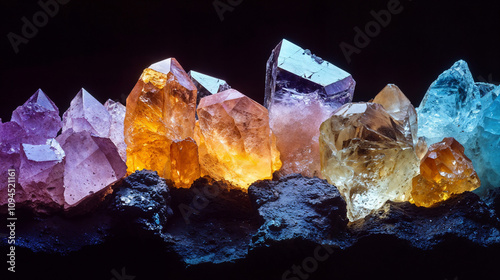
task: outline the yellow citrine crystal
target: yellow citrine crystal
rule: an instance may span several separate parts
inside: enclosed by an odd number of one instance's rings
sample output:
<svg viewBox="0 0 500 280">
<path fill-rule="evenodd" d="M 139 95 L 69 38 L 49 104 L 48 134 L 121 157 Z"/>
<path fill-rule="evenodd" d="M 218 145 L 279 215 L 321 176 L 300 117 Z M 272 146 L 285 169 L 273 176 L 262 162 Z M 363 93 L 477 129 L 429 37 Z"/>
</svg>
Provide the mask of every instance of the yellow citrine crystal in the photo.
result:
<svg viewBox="0 0 500 280">
<path fill-rule="evenodd" d="M 156 171 L 164 178 L 171 179 L 172 170 L 171 151 L 171 145 L 174 140 L 180 140 L 194 137 L 195 116 L 197 92 L 196 88 L 182 67 L 175 58 L 170 58 L 156 63 L 145 69 L 136 85 L 127 98 L 126 107 L 126 113 L 124 126 L 125 140 L 127 147 L 127 158 L 128 174 L 138 170 L 147 169 Z M 181 184 L 181 182 L 173 182 Z"/>
<path fill-rule="evenodd" d="M 347 215 L 349 220 L 353 221 L 363 218 L 375 210 L 379 209 L 387 200 L 404 201 L 409 199 L 411 188 L 412 178 L 418 174 L 419 160 L 415 153 L 413 145 L 407 141 L 402 128 L 380 104 L 372 103 L 350 103 L 344 105 L 320 126 L 320 141 L 321 169 L 322 174 L 329 182 L 337 187 L 347 203 Z"/>
<path fill-rule="evenodd" d="M 448 199 L 451 195 L 474 190 L 480 187 L 480 181 L 474 169 L 471 161 L 464 153 L 464 147 L 452 137 L 444 139 L 440 142 L 431 145 L 428 151 L 421 161 L 420 168 L 420 174 L 413 179 L 413 186 L 410 201 L 418 206 L 430 207 L 436 203 Z"/>
<path fill-rule="evenodd" d="M 249 185 L 258 180 L 271 179 L 274 171 L 278 170 L 281 166 L 275 138 L 272 134 L 269 124 L 269 117 L 267 109 L 248 97 L 233 89 L 231 89 L 202 98 L 197 110 L 199 121 L 196 127 L 195 140 L 199 144 L 200 162 L 202 176 L 207 175 L 217 180 L 226 180 L 235 186 L 246 190 Z"/>
</svg>

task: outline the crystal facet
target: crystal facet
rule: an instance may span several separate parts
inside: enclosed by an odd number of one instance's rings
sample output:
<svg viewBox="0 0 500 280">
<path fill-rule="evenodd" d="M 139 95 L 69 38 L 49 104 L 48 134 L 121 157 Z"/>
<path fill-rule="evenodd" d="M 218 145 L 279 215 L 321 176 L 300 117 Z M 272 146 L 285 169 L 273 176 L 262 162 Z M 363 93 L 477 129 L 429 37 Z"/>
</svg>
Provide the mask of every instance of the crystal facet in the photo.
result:
<svg viewBox="0 0 500 280">
<path fill-rule="evenodd" d="M 196 87 L 198 92 L 197 95 L 197 103 L 198 105 L 201 99 L 202 98 L 231 88 L 225 80 L 220 79 L 198 72 L 192 70 L 187 73 Z"/>
<path fill-rule="evenodd" d="M 225 179 L 238 187 L 245 189 L 253 182 L 263 179 L 271 179 L 273 172 L 280 168 L 279 154 L 273 144 L 273 137 L 270 129 L 268 112 L 266 108 L 236 90 L 230 89 L 219 93 L 202 98 L 198 108 L 199 123 L 195 139 L 199 145 L 201 171 L 202 175 L 208 175 L 217 180 Z"/>
<path fill-rule="evenodd" d="M 282 175 L 293 173 L 300 173 L 305 176 L 320 176 L 319 147 L 318 141 L 320 125 L 338 108 L 345 103 L 352 101 L 355 82 L 350 74 L 312 54 L 287 40 L 283 40 L 273 51 L 267 63 L 266 86 L 265 106 L 269 109 L 270 125 L 277 138 L 277 147 L 281 154 L 282 168 L 278 173 Z"/>
<path fill-rule="evenodd" d="M 87 131 L 101 137 L 108 137 L 111 124 L 111 116 L 103 105 L 84 89 L 82 88 L 71 102 L 70 107 L 63 115 L 63 127 L 62 131 L 64 132 L 69 129 L 71 129 L 75 132 Z"/>
<path fill-rule="evenodd" d="M 197 143 L 191 138 L 187 138 L 183 140 L 174 140 L 170 146 L 171 164 L 171 180 L 174 181 L 177 187 L 189 188 L 194 181 L 200 177 L 200 169 L 198 149 Z"/>
<path fill-rule="evenodd" d="M 384 108 L 404 130 L 403 132 L 408 142 L 409 142 L 416 146 L 418 141 L 417 136 L 417 113 L 410 101 L 396 85 L 392 84 L 388 84 L 381 92 L 379 92 L 372 102 L 374 103 L 381 104 Z"/>
<path fill-rule="evenodd" d="M 120 155 L 124 162 L 126 162 L 126 147 L 124 136 L 124 122 L 126 111 L 126 107 L 120 103 L 112 100 L 107 100 L 104 105 L 111 117 L 110 130 L 109 137 L 113 142 L 116 146 Z"/>
<path fill-rule="evenodd" d="M 127 167 L 121 158 L 113 142 L 108 138 L 104 138 L 94 135 L 87 131 L 75 132 L 71 129 L 64 131 L 57 139 L 60 143 L 66 155 L 64 170 L 64 192 L 65 208 L 71 208 L 76 206 L 87 198 L 101 191 L 106 191 L 109 186 L 125 176 Z"/>
<path fill-rule="evenodd" d="M 50 139 L 43 145 L 22 144 L 21 149 L 21 162 L 19 172 L 20 175 L 19 180 L 20 187 L 16 196 L 18 202 L 26 205 L 37 212 L 49 212 L 59 210 L 64 204 L 64 186 L 63 181 L 64 169 L 64 165 L 63 161 L 65 154 L 58 142 L 54 139 Z"/>
<path fill-rule="evenodd" d="M 25 143 L 36 144 L 45 144 L 46 140 L 50 138 L 55 138 L 62 126 L 61 120 L 57 106 L 53 103 L 40 88 L 27 102 L 20 106 L 13 112 L 11 121 L 18 123 L 27 133 L 27 138 L 25 139 Z"/>
<path fill-rule="evenodd" d="M 420 174 L 413 179 L 413 184 L 410 201 L 419 206 L 429 207 L 439 202 L 448 199 L 451 195 L 476 190 L 480 185 L 480 181 L 474 169 L 470 160 L 464 153 L 464 147 L 453 138 L 446 138 L 439 142 L 431 145 L 427 153 L 421 162 L 420 169 Z"/>
<path fill-rule="evenodd" d="M 429 144 L 435 143 L 446 137 L 453 137 L 464 146 L 465 155 L 472 160 L 483 187 L 477 190 L 485 194 L 488 188 L 500 187 L 500 169 L 496 168 L 500 166 L 500 145 L 499 141 L 500 129 L 498 122 L 500 113 L 498 96 L 500 92 L 499 86 L 482 83 L 475 83 L 466 62 L 458 61 L 449 69 L 442 73 L 430 87 L 424 97 L 418 109 L 419 127 L 419 135 L 425 138 Z"/>
<path fill-rule="evenodd" d="M 408 142 L 399 125 L 384 109 L 381 105 L 373 103 L 351 103 L 343 106 L 321 125 L 320 132 L 321 170 L 324 176 L 329 182 L 337 187 L 346 200 L 349 220 L 353 221 L 363 218 L 374 210 L 379 209 L 387 200 L 402 201 L 409 199 L 412 178 L 418 174 L 419 160 L 416 155 L 412 144 Z"/>
<path fill-rule="evenodd" d="M 127 145 L 127 158 L 128 172 L 131 173 L 137 170 L 147 169 L 157 171 L 160 176 L 170 179 L 171 171 L 170 147 L 173 140 L 180 140 L 194 137 L 195 115 L 197 91 L 189 77 L 174 57 L 154 64 L 145 70 L 127 99 L 125 122 L 125 141 Z"/>
</svg>

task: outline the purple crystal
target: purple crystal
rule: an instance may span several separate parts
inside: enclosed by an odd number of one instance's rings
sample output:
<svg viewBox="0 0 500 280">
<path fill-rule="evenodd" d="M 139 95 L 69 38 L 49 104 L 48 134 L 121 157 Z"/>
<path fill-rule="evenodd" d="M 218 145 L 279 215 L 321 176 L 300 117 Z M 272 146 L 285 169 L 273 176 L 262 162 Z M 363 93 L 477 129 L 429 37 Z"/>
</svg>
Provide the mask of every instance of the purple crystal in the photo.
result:
<svg viewBox="0 0 500 280">
<path fill-rule="evenodd" d="M 111 116 L 103 105 L 89 93 L 84 89 L 82 88 L 71 102 L 70 107 L 63 115 L 63 127 L 62 131 L 64 132 L 71 129 L 75 132 L 87 131 L 100 137 L 108 137 L 111 123 Z"/>
<path fill-rule="evenodd" d="M 124 162 L 126 162 L 126 150 L 127 146 L 125 142 L 124 135 L 124 122 L 126 111 L 126 107 L 120 103 L 112 100 L 107 100 L 104 106 L 107 110 L 111 117 L 111 123 L 109 137 L 116 146 L 120 155 Z"/>
<path fill-rule="evenodd" d="M 37 144 L 44 144 L 48 138 L 55 138 L 62 126 L 61 120 L 57 106 L 53 103 L 41 89 L 38 89 L 33 96 L 31 96 L 27 102 L 20 106 L 13 112 L 11 121 L 17 123 L 26 131 L 27 137 L 24 143 Z"/>
<path fill-rule="evenodd" d="M 18 175 L 19 174 L 20 158 L 20 147 L 23 140 L 26 139 L 26 133 L 22 127 L 16 122 L 8 122 L 6 123 L 0 123 L 0 206 L 6 205 L 8 201 L 7 189 L 8 185 L 8 169 L 14 169 Z M 1 207 L 3 211 L 6 208 Z"/>
<path fill-rule="evenodd" d="M 75 132 L 71 129 L 64 131 L 57 139 L 60 143 L 66 155 L 64 175 L 64 184 L 65 188 L 64 197 L 66 209 L 72 208 L 78 205 L 83 201 L 101 192 L 105 192 L 109 186 L 125 176 L 127 167 L 120 156 L 114 143 L 108 138 L 98 137 L 87 131 Z"/>
<path fill-rule="evenodd" d="M 61 209 L 64 204 L 64 189 L 63 178 L 64 170 L 63 161 L 65 154 L 58 142 L 54 139 L 50 139 L 43 145 L 39 145 L 21 144 L 21 158 L 19 172 L 19 192 L 16 196 L 18 202 L 30 208 L 39 213 L 48 213 L 54 210 Z"/>
</svg>

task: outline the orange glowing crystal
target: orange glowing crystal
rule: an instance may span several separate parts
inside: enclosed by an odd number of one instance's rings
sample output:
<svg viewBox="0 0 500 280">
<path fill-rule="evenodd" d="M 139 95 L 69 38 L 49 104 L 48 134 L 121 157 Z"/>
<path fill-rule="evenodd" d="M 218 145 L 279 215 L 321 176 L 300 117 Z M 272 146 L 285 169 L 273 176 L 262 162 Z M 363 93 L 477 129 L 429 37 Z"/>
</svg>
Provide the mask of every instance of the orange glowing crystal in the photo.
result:
<svg viewBox="0 0 500 280">
<path fill-rule="evenodd" d="M 170 146 L 171 166 L 171 180 L 175 182 L 177 188 L 178 187 L 189 188 L 194 181 L 200 177 L 200 167 L 198 157 L 198 147 L 196 142 L 191 138 L 187 138 L 183 140 L 174 140 Z"/>
<path fill-rule="evenodd" d="M 264 107 L 248 97 L 233 89 L 231 89 L 202 98 L 197 110 L 199 121 L 195 135 L 195 140 L 199 145 L 201 176 L 208 175 L 217 180 L 226 180 L 235 186 L 246 190 L 249 185 L 258 180 L 271 179 L 274 171 L 278 170 L 281 166 L 275 138 L 270 129 L 268 110 Z"/>
<path fill-rule="evenodd" d="M 194 136 L 195 116 L 197 93 L 196 87 L 182 67 L 175 58 L 170 58 L 154 64 L 144 70 L 139 80 L 126 100 L 126 112 L 124 128 L 127 147 L 127 165 L 129 174 L 137 170 L 147 169 L 157 171 L 160 176 L 171 180 L 171 145 L 174 140 L 182 140 Z M 182 185 L 182 181 L 173 181 Z"/>
<path fill-rule="evenodd" d="M 466 191 L 471 191 L 480 187 L 480 181 L 474 169 L 471 161 L 464 153 L 464 147 L 457 141 L 453 137 L 445 138 L 441 141 L 430 146 L 428 151 L 421 161 L 420 170 L 420 175 L 413 178 L 413 186 L 411 194 L 412 197 L 410 201 L 418 206 L 430 207 L 436 203 L 447 199 L 453 194 L 459 194 Z"/>
</svg>

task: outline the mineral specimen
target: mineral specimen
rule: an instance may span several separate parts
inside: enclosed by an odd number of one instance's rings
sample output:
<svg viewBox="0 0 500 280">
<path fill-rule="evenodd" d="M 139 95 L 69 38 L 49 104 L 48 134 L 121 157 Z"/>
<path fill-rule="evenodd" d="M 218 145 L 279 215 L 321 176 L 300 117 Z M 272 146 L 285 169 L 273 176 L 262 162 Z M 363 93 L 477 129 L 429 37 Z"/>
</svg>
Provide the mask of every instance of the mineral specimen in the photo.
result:
<svg viewBox="0 0 500 280">
<path fill-rule="evenodd" d="M 350 74 L 312 54 L 309 50 L 305 50 L 286 40 L 282 40 L 273 51 L 267 63 L 265 106 L 269 109 L 270 125 L 277 138 L 277 147 L 281 154 L 282 168 L 277 174 L 281 176 L 292 173 L 300 173 L 305 176 L 320 176 L 319 148 L 318 143 L 319 127 L 337 108 L 346 103 L 352 101 L 355 83 Z"/>
<path fill-rule="evenodd" d="M 65 208 L 68 209 L 75 207 L 85 199 L 100 192 L 107 192 L 109 186 L 125 176 L 127 167 L 121 158 L 113 142 L 108 138 L 99 137 L 87 131 L 75 132 L 70 128 L 57 137 L 66 155 L 64 170 L 64 192 Z"/>
<path fill-rule="evenodd" d="M 461 60 L 457 62 L 448 70 L 442 73 L 438 78 L 429 88 L 417 110 L 419 122 L 419 136 L 423 136 L 429 144 L 435 143 L 446 137 L 453 137 L 464 146 L 465 155 L 471 159 L 483 186 L 478 191 L 485 193 L 488 188 L 500 186 L 500 169 L 492 167 L 500 165 L 500 157 L 497 152 L 500 147 L 497 136 L 500 135 L 500 128 L 498 124 L 499 115 L 498 98 L 500 87 L 482 83 L 475 83 L 466 62 Z"/>
<path fill-rule="evenodd" d="M 198 108 L 199 123 L 195 141 L 200 144 L 199 156 L 202 176 L 207 175 L 217 180 L 225 179 L 236 186 L 245 189 L 253 182 L 263 179 L 271 179 L 273 172 L 279 169 L 281 165 L 278 152 L 273 144 L 273 139 L 269 124 L 269 118 L 267 109 L 236 90 L 231 89 L 202 98 Z"/>
<path fill-rule="evenodd" d="M 126 111 L 126 107 L 120 103 L 112 100 L 107 100 L 104 106 L 110 115 L 111 116 L 110 131 L 109 137 L 116 146 L 120 155 L 124 162 L 126 162 L 126 147 L 124 136 L 124 122 Z"/>
<path fill-rule="evenodd" d="M 384 109 L 381 105 L 374 103 L 351 103 L 343 106 L 321 125 L 320 132 L 321 171 L 330 184 L 335 185 L 346 200 L 349 220 L 354 221 L 362 218 L 379 208 L 388 200 L 399 201 L 404 201 L 409 199 L 412 178 L 418 174 L 419 160 L 415 153 L 413 145 L 407 141 L 402 129 L 398 124 Z"/>
<path fill-rule="evenodd" d="M 195 86 L 175 58 L 170 58 L 154 64 L 144 70 L 139 80 L 127 99 L 127 107 L 124 125 L 125 129 L 125 141 L 127 145 L 127 157 L 128 173 L 132 173 L 136 170 L 147 169 L 157 171 L 160 176 L 170 179 L 171 173 L 171 164 L 170 147 L 173 140 L 180 140 L 194 137 L 195 114 L 197 91 Z"/>
<path fill-rule="evenodd" d="M 13 112 L 11 121 L 17 123 L 26 131 L 27 137 L 24 141 L 24 143 L 35 144 L 45 144 L 47 139 L 54 138 L 56 137 L 62 125 L 57 106 L 45 94 L 40 88 L 22 106 L 20 106 Z"/>
<path fill-rule="evenodd" d="M 183 140 L 174 140 L 170 146 L 171 166 L 171 180 L 174 181 L 176 186 L 179 187 L 189 188 L 194 181 L 200 177 L 200 169 L 198 149 L 197 143 L 191 138 L 187 138 Z"/>
<path fill-rule="evenodd" d="M 500 98 L 495 98 L 489 107 L 484 110 L 480 123 L 477 129 L 478 134 L 478 146 L 480 147 L 480 151 L 476 154 L 474 156 L 479 159 L 478 162 L 474 162 L 475 165 L 483 184 L 487 181 L 487 186 L 496 187 L 500 187 Z"/>
<path fill-rule="evenodd" d="M 63 161 L 65 154 L 58 142 L 54 139 L 50 139 L 43 145 L 22 144 L 21 149 L 21 159 L 19 171 L 20 176 L 19 181 L 20 186 L 17 191 L 16 197 L 17 203 L 25 204 L 36 212 L 40 213 L 44 212 L 48 213 L 59 210 L 64 204 L 64 192 L 65 188 L 63 183 L 64 167 Z"/>
<path fill-rule="evenodd" d="M 84 89 L 82 88 L 71 102 L 70 107 L 63 115 L 63 124 L 62 133 L 71 128 L 75 132 L 87 131 L 101 137 L 108 137 L 110 132 L 111 122 L 111 116 L 103 105 Z"/>
<path fill-rule="evenodd" d="M 446 138 L 439 142 L 431 145 L 427 153 L 421 162 L 420 169 L 420 174 L 413 179 L 413 184 L 410 201 L 418 206 L 430 207 L 438 202 L 443 201 L 449 198 L 454 194 L 459 194 L 468 191 L 472 191 L 476 189 L 480 186 L 480 181 L 474 169 L 470 160 L 464 153 L 464 147 L 453 138 Z"/>
<path fill-rule="evenodd" d="M 202 98 L 231 88 L 226 81 L 201 73 L 192 70 L 188 72 L 188 74 L 197 89 L 197 103 L 198 105 L 201 99 Z"/>
<path fill-rule="evenodd" d="M 418 141 L 417 136 L 417 113 L 410 101 L 396 85 L 392 84 L 388 84 L 383 90 L 376 95 L 372 102 L 374 103 L 381 104 L 384 108 L 391 116 L 404 130 L 403 132 L 407 141 L 416 146 Z"/>
</svg>

